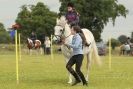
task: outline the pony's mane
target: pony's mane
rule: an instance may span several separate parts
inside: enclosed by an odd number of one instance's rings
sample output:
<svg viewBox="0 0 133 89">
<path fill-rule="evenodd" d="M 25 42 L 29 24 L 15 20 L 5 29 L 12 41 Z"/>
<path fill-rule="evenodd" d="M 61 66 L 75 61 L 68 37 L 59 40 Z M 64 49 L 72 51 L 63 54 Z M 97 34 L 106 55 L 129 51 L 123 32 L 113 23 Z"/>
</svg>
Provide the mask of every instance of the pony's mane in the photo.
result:
<svg viewBox="0 0 133 89">
<path fill-rule="evenodd" d="M 58 22 L 57 20 L 57 25 L 62 25 L 60 26 L 64 27 L 66 23 L 66 19 L 65 16 L 61 16 L 58 20 L 57 18 Z"/>
</svg>

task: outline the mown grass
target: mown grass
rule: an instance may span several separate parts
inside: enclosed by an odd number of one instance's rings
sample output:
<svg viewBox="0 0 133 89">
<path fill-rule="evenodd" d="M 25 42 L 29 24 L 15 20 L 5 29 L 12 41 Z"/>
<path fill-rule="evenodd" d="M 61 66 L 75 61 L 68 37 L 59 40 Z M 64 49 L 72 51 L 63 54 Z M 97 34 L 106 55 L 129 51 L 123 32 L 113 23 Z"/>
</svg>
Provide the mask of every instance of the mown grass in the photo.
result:
<svg viewBox="0 0 133 89">
<path fill-rule="evenodd" d="M 22 59 L 23 60 L 19 61 L 19 77 L 20 81 L 19 84 L 16 84 L 16 80 L 15 63 L 15 53 L 5 52 L 4 54 L 0 55 L 0 89 L 133 89 L 133 57 L 123 57 L 113 56 L 112 59 L 112 66 L 111 70 L 109 70 L 108 65 L 108 56 L 104 57 L 101 57 L 102 62 L 103 60 L 103 65 L 100 67 L 94 64 L 93 65 L 91 69 L 90 75 L 90 79 L 89 86 L 87 87 L 80 85 L 74 86 L 69 86 L 71 85 L 67 84 L 68 76 L 65 67 L 64 57 L 60 54 L 55 54 L 54 56 L 54 60 L 51 60 L 50 56 L 46 55 L 35 55 L 31 56 L 27 55 L 22 55 Z M 84 59 L 84 63 L 82 68 L 84 73 L 85 73 L 85 69 L 86 59 Z"/>
</svg>

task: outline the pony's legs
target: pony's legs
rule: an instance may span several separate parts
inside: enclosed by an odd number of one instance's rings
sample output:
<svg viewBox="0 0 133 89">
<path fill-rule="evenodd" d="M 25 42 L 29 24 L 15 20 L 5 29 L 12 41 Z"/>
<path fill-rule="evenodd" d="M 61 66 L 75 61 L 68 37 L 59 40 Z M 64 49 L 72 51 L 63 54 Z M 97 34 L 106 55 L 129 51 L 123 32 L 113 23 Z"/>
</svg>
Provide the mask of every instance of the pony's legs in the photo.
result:
<svg viewBox="0 0 133 89">
<path fill-rule="evenodd" d="M 40 51 L 41 56 L 43 54 L 43 50 L 41 46 Z"/>
<path fill-rule="evenodd" d="M 27 55 L 31 54 L 30 53 L 30 49 L 25 50 L 27 51 Z"/>
<path fill-rule="evenodd" d="M 61 49 L 63 54 L 65 58 L 65 63 L 67 64 L 71 56 L 67 57 L 69 56 L 66 56 L 66 51 L 64 46 L 62 44 Z M 68 72 L 68 83 L 71 84 L 73 80 L 73 78 L 69 71 Z"/>
<path fill-rule="evenodd" d="M 29 49 L 29 54 L 32 55 L 32 49 Z"/>
<path fill-rule="evenodd" d="M 37 56 L 39 51 L 38 50 L 40 49 L 36 48 L 35 51 L 36 49 L 36 54 Z"/>
<path fill-rule="evenodd" d="M 86 65 L 87 70 L 86 77 L 86 81 L 90 82 L 89 81 L 89 75 L 91 64 L 91 53 L 88 53 L 87 56 L 87 67 Z"/>
<path fill-rule="evenodd" d="M 73 76 L 69 73 L 69 79 L 68 83 L 71 84 L 73 80 L 72 81 Z"/>
<path fill-rule="evenodd" d="M 32 54 L 30 53 L 30 49 L 27 50 L 28 55 Z"/>
<path fill-rule="evenodd" d="M 40 48 L 37 47 L 35 50 L 36 51 L 36 55 L 39 55 L 40 51 Z"/>
<path fill-rule="evenodd" d="M 40 46 L 38 49 L 38 54 L 42 55 L 42 48 Z"/>
<path fill-rule="evenodd" d="M 69 74 L 68 79 L 69 79 L 67 83 L 71 84 L 73 80 L 72 81 L 73 78 L 69 71 L 68 72 L 68 76 Z M 69 59 L 67 58 L 65 58 L 66 65 L 68 63 Z"/>
</svg>

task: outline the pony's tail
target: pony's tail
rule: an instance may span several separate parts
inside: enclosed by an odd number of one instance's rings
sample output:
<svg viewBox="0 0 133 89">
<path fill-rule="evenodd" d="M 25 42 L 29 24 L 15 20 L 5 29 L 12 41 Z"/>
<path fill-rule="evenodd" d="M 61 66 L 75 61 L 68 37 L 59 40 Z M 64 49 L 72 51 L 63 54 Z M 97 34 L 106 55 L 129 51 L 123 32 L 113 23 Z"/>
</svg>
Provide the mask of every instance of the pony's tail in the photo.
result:
<svg viewBox="0 0 133 89">
<path fill-rule="evenodd" d="M 102 63 L 99 55 L 98 54 L 97 45 L 96 47 L 96 43 L 97 42 L 93 41 L 92 46 L 92 56 L 93 58 L 91 59 L 94 59 L 96 63 L 97 63 L 100 67 Z"/>
</svg>

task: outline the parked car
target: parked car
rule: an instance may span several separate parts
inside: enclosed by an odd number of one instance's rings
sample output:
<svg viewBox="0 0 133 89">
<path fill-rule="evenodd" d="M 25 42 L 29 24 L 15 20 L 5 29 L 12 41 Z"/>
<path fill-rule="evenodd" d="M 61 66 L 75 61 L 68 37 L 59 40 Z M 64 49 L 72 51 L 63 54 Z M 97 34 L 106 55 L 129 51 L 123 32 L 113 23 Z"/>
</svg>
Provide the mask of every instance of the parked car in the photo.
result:
<svg viewBox="0 0 133 89">
<path fill-rule="evenodd" d="M 103 42 L 98 42 L 96 43 L 98 50 L 98 54 L 101 56 L 105 56 L 106 54 L 106 44 Z"/>
</svg>

